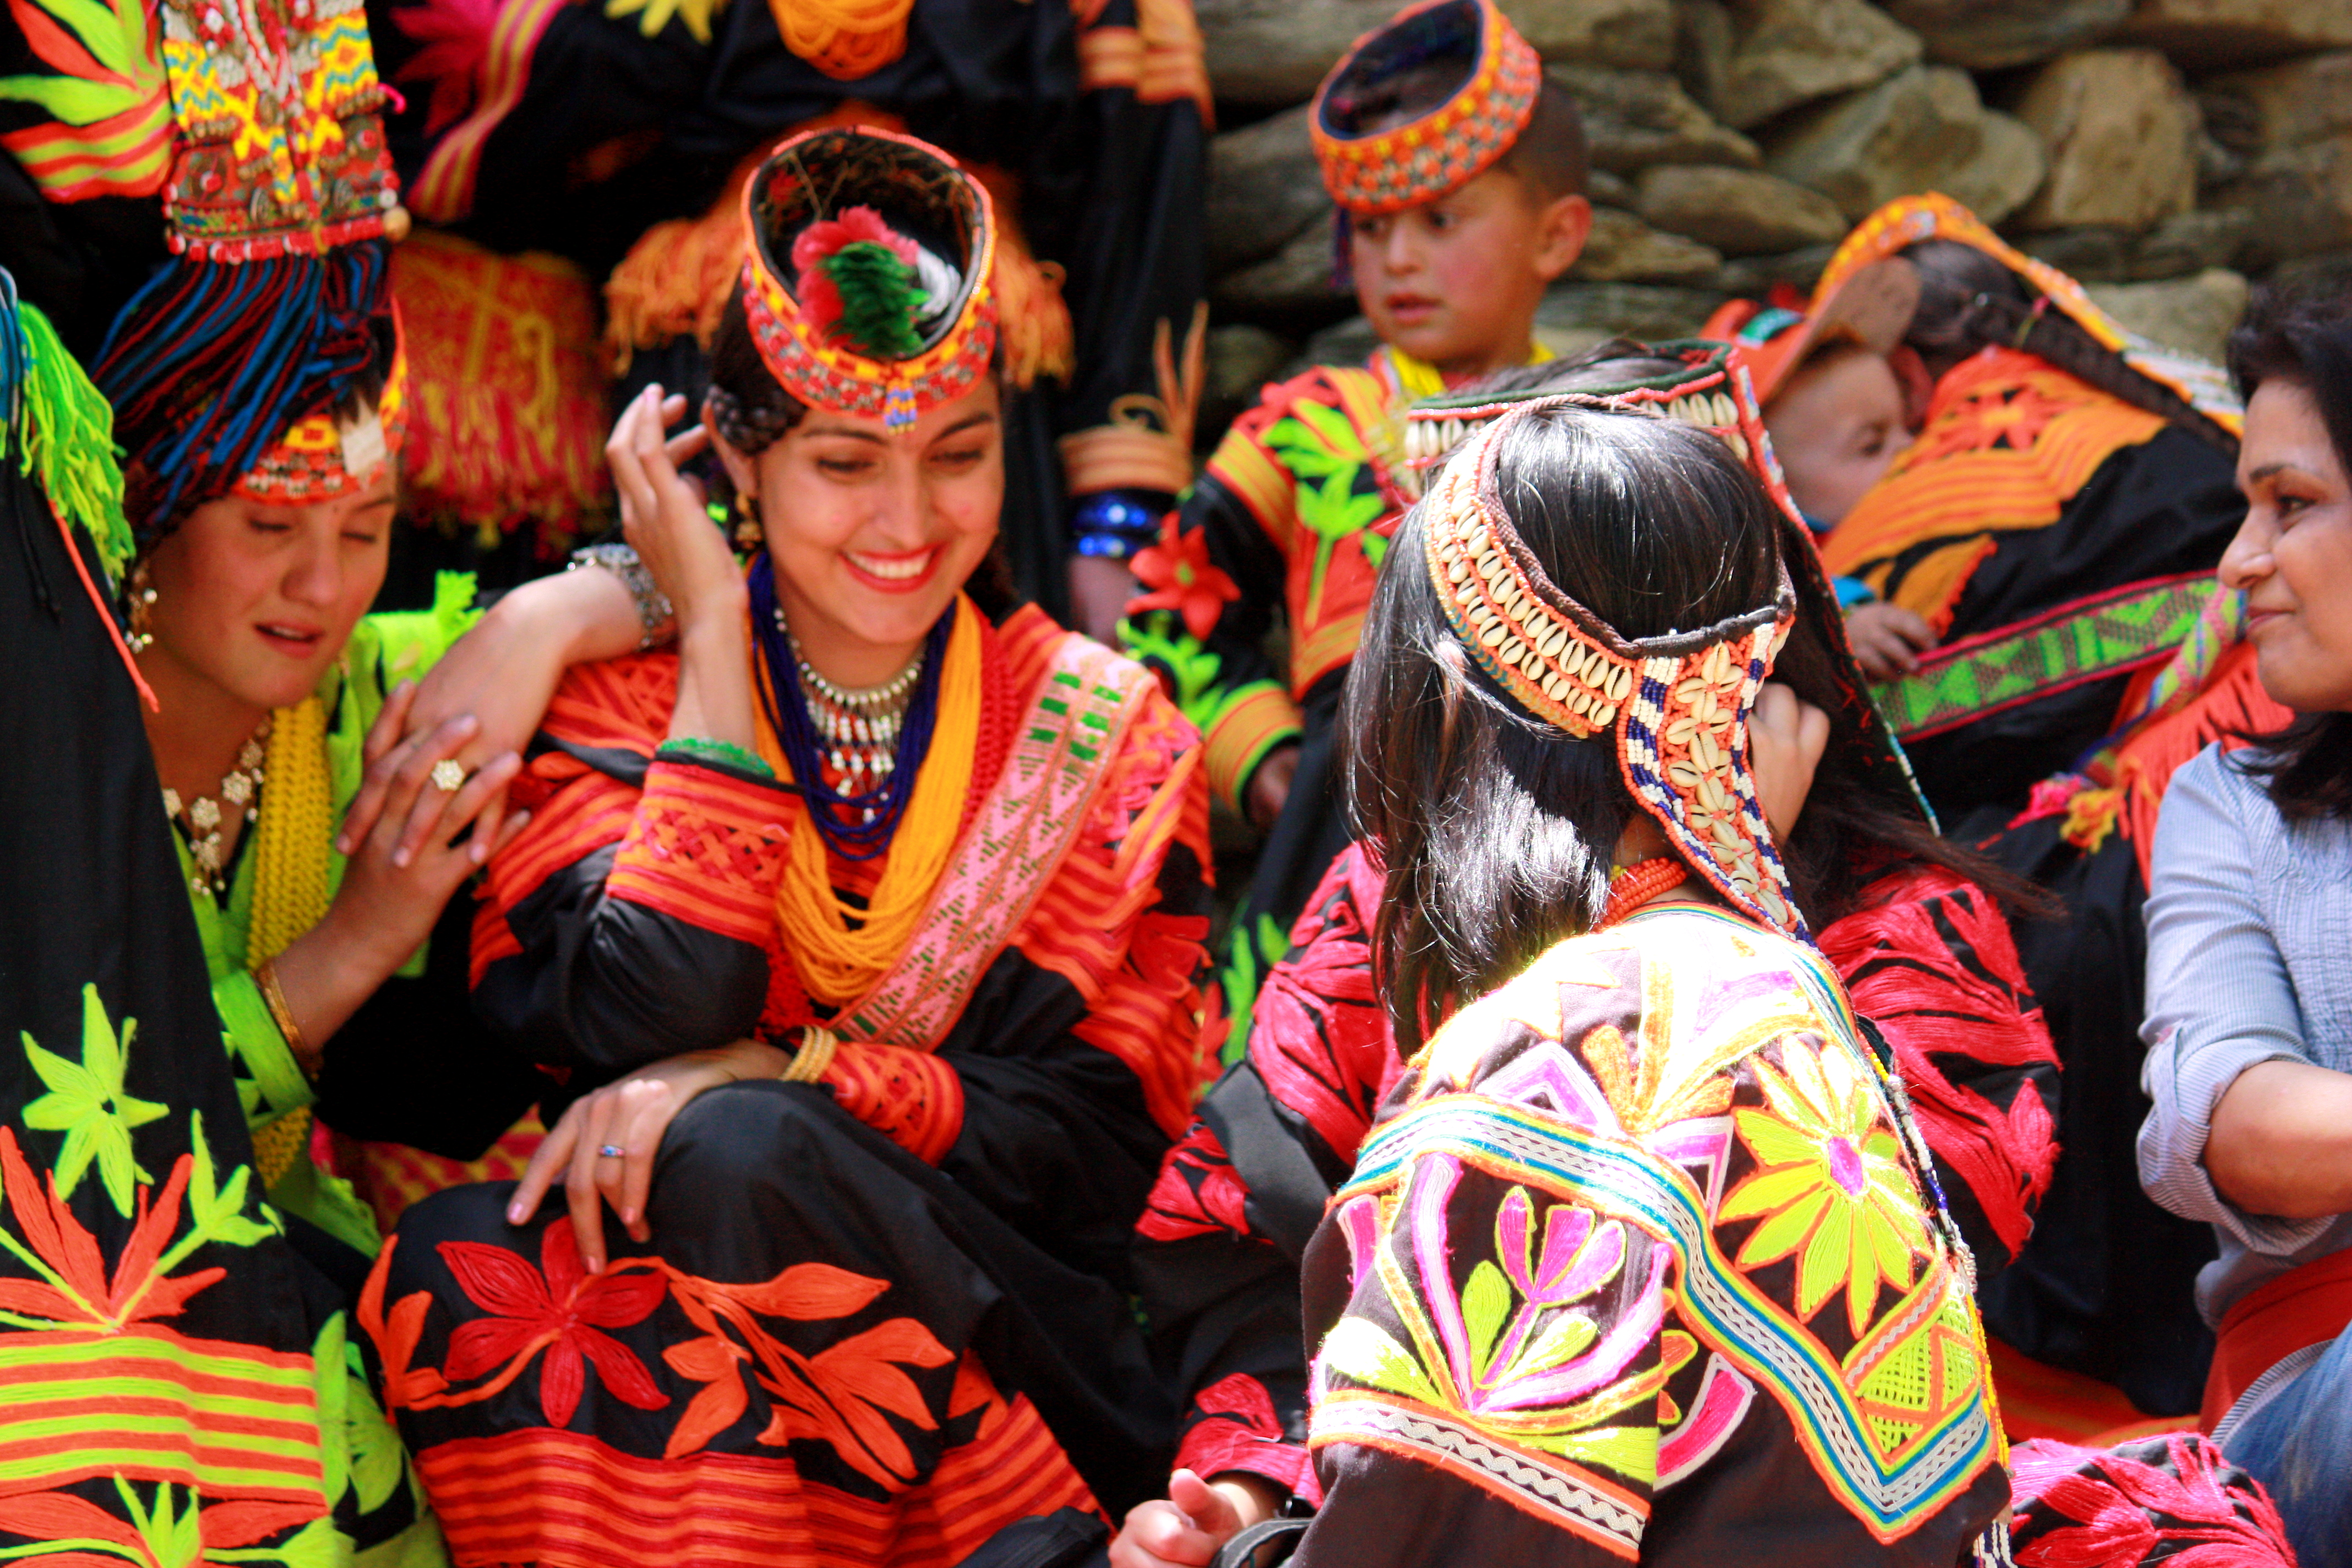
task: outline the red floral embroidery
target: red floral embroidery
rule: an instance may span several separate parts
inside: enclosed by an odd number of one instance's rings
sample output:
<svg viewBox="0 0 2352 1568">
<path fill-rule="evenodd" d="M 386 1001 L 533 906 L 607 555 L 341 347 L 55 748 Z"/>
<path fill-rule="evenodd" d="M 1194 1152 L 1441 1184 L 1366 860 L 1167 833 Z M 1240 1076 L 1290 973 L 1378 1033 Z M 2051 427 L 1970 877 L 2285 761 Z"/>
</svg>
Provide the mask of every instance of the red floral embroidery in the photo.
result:
<svg viewBox="0 0 2352 1568">
<path fill-rule="evenodd" d="M 541 1405 L 549 1425 L 562 1428 L 570 1423 L 584 1390 L 584 1363 L 593 1363 L 614 1395 L 639 1409 L 659 1409 L 668 1403 L 636 1354 L 600 1330 L 630 1327 L 643 1321 L 661 1301 L 668 1288 L 661 1274 L 627 1259 L 600 1276 L 586 1275 L 571 1226 L 559 1221 L 542 1230 L 542 1276 L 509 1250 L 476 1243 L 446 1241 L 437 1248 L 466 1296 L 492 1315 L 459 1324 L 452 1332 L 445 1373 L 451 1381 L 469 1381 L 500 1368 L 499 1385 L 510 1383 L 542 1349 L 547 1352 L 541 1373 Z"/>
<path fill-rule="evenodd" d="M 2050 1034 L 2026 980 L 2006 921 L 1984 892 L 1945 870 L 1900 872 L 1866 890 L 1865 907 L 1821 932 L 1820 946 L 1845 980 L 1853 1006 L 1879 1027 L 1893 1047 L 1917 1111 L 1920 1129 L 1940 1163 L 1968 1185 L 2002 1244 L 2015 1256 L 2031 1234 L 2033 1213 L 2052 1179 L 2059 1149 L 2048 1100 L 2057 1092 L 2059 1068 Z"/>
<path fill-rule="evenodd" d="M 1364 913 L 1377 906 L 1382 872 L 1360 846 L 1351 845 L 1335 859 L 1292 931 L 1293 949 L 1270 973 L 1253 1007 L 1250 1058 L 1276 1100 L 1304 1117 L 1339 1159 L 1352 1160 L 1382 1095 L 1402 1068 L 1372 977 L 1370 933 Z"/>
<path fill-rule="evenodd" d="M 1195 1396 L 1192 1423 L 1179 1445 L 1178 1464 L 1205 1477 L 1238 1470 L 1262 1476 L 1312 1498 L 1311 1455 L 1305 1446 L 1288 1441 L 1266 1388 L 1256 1379 L 1237 1372 L 1212 1383 Z"/>
<path fill-rule="evenodd" d="M 1211 563 L 1206 529 L 1180 530 L 1178 512 L 1171 510 L 1165 519 L 1160 542 L 1139 552 L 1129 563 L 1133 574 L 1150 590 L 1129 601 L 1126 612 L 1130 616 L 1159 608 L 1178 612 L 1193 638 L 1205 638 L 1214 627 L 1225 605 L 1242 597 L 1234 579 Z"/>
<path fill-rule="evenodd" d="M 2022 1568 L 2127 1568 L 2159 1560 L 2170 1568 L 2286 1568 L 2294 1562 L 2279 1513 L 2259 1481 L 2229 1463 L 2209 1441 L 2194 1433 L 2178 1433 L 2104 1452 L 2039 1441 L 2018 1446 L 2013 1459 L 2015 1556 Z"/>
<path fill-rule="evenodd" d="M 771 1281 L 750 1285 L 725 1284 L 672 1272 L 670 1283 L 679 1306 L 704 1335 L 665 1352 L 665 1359 L 678 1374 L 709 1384 L 697 1394 L 666 1447 L 666 1459 L 692 1452 L 741 1416 L 749 1404 L 744 1376 L 747 1371 L 772 1398 L 772 1420 L 757 1440 L 772 1446 L 809 1438 L 830 1444 L 845 1463 L 877 1483 L 889 1488 L 915 1479 L 920 1467 L 888 1418 L 895 1415 L 921 1431 L 938 1426 L 918 1386 L 898 1363 L 936 1368 L 953 1356 L 919 1321 L 893 1318 L 809 1356 L 785 1346 L 759 1323 L 761 1315 L 796 1321 L 828 1321 L 860 1311 L 887 1289 L 887 1282 L 818 1263 L 789 1267 Z"/>
<path fill-rule="evenodd" d="M 1139 1234 L 1154 1241 L 1171 1241 L 1223 1231 L 1243 1237 L 1251 1234 L 1244 1208 L 1247 1192 L 1214 1131 L 1205 1122 L 1197 1121 L 1166 1157 L 1137 1228 Z"/>
</svg>

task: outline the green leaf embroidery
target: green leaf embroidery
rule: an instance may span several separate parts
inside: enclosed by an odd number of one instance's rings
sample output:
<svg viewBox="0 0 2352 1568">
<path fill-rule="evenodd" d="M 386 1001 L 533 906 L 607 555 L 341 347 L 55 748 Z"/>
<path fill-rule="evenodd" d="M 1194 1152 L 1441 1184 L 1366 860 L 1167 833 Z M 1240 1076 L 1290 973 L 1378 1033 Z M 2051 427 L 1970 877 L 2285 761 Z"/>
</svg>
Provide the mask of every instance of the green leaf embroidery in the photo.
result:
<svg viewBox="0 0 2352 1568">
<path fill-rule="evenodd" d="M 272 1227 L 245 1214 L 251 1171 L 242 1164 L 233 1170 L 226 1187 L 217 1187 L 214 1160 L 202 1127 L 201 1111 L 191 1114 L 192 1172 L 187 1196 L 193 1234 L 198 1237 L 240 1247 L 249 1246 L 275 1233 Z"/>
<path fill-rule="evenodd" d="M 1513 1294 L 1501 1269 L 1490 1261 L 1480 1261 L 1473 1270 L 1461 1296 L 1461 1308 L 1468 1338 L 1474 1373 L 1483 1379 L 1496 1341 L 1512 1307 Z"/>
<path fill-rule="evenodd" d="M 390 1500 L 404 1477 L 403 1451 L 399 1439 L 372 1391 L 358 1344 L 346 1342 L 343 1353 L 346 1384 L 345 1430 L 348 1437 L 350 1479 L 362 1514 L 372 1513 Z"/>
<path fill-rule="evenodd" d="M 1503 1380 L 1511 1383 L 1535 1375 L 1573 1359 L 1598 1338 L 1598 1331 L 1588 1317 L 1580 1313 L 1563 1313 L 1554 1319 L 1516 1359 Z"/>
<path fill-rule="evenodd" d="M 84 986 L 82 1062 L 79 1066 L 39 1047 L 27 1031 L 20 1035 L 29 1063 L 50 1091 L 27 1104 L 21 1114 L 27 1128 L 67 1134 L 54 1170 L 59 1194 L 69 1198 L 93 1161 L 109 1196 L 121 1215 L 131 1214 L 134 1184 L 153 1179 L 135 1160 L 131 1131 L 163 1116 L 166 1107 L 128 1095 L 124 1087 L 130 1043 L 137 1023 L 126 1018 L 119 1042 L 94 984 Z"/>
<path fill-rule="evenodd" d="M 1436 1391 L 1410 1353 L 1380 1327 L 1363 1319 L 1345 1317 L 1324 1339 L 1321 1353 L 1328 1365 L 1355 1381 L 1435 1405 L 1443 1404 Z"/>
</svg>

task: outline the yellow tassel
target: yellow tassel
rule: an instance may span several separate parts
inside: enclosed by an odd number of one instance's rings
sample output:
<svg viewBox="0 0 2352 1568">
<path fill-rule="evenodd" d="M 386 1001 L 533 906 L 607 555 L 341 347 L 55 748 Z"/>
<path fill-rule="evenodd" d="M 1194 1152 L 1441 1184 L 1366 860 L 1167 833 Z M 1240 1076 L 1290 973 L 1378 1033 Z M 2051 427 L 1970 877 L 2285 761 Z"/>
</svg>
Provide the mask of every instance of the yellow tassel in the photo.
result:
<svg viewBox="0 0 2352 1568">
<path fill-rule="evenodd" d="M 316 696 L 274 713 L 265 763 L 263 803 L 256 831 L 255 889 L 245 960 L 250 969 L 275 957 L 325 916 L 331 900 L 331 844 L 332 834 L 332 785 L 327 760 L 324 705 Z M 292 1168 L 307 1143 L 312 1117 L 306 1107 L 285 1113 L 253 1134 L 256 1166 L 265 1186 L 273 1185 Z"/>
<path fill-rule="evenodd" d="M 980 612 L 966 599 L 961 599 L 940 672 L 937 721 L 910 799 L 886 854 L 882 875 L 866 909 L 845 903 L 832 887 L 824 843 L 800 802 L 775 901 L 782 934 L 809 997 L 829 1006 L 845 1006 L 866 994 L 910 942 L 952 851 L 974 767 L 982 705 Z M 761 752 L 782 781 L 791 778 L 782 749 L 761 711 L 758 737 Z"/>
</svg>

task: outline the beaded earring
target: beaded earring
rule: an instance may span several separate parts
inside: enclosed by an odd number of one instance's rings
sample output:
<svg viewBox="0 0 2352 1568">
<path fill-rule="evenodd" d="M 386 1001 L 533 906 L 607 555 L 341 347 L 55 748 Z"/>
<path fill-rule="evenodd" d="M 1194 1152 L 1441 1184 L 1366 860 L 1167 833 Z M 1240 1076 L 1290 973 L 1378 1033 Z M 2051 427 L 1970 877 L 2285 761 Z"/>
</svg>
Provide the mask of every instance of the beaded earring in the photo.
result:
<svg viewBox="0 0 2352 1568">
<path fill-rule="evenodd" d="M 152 583 L 149 566 L 143 561 L 134 571 L 130 581 L 128 646 L 134 654 L 144 652 L 155 641 L 151 627 L 152 607 L 159 596 Z"/>
</svg>

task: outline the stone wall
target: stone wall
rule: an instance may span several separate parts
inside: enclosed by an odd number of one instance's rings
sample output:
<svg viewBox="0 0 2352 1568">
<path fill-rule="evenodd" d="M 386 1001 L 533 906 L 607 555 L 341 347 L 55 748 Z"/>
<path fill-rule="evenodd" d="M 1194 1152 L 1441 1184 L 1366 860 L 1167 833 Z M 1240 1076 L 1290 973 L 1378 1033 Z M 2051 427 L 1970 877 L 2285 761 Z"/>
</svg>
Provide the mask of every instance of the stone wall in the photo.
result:
<svg viewBox="0 0 2352 1568">
<path fill-rule="evenodd" d="M 2352 0 L 1502 0 L 1507 11 L 1583 109 L 1592 149 L 1595 229 L 1582 260 L 1548 300 L 1538 331 L 1556 350 L 1573 351 L 1618 331 L 1653 337 L 1690 331 L 1723 297 L 1812 282 L 1844 227 L 1891 196 L 1937 188 L 1969 204 L 2022 247 L 2075 274 L 2124 324 L 2175 346 L 2215 357 L 2253 281 L 2280 270 L 2352 273 Z M 1213 437 L 1267 377 L 1305 359 L 1360 355 L 1370 341 L 1349 298 L 1333 288 L 1332 214 L 1307 147 L 1305 100 L 1345 45 L 1391 15 L 1398 0 L 1195 0 L 1223 130 L 1213 142 L 1207 236 L 1214 324 L 1205 437 Z"/>
</svg>

